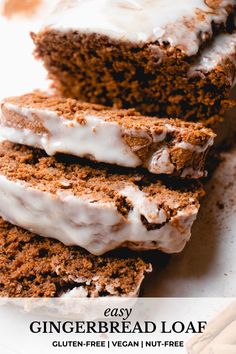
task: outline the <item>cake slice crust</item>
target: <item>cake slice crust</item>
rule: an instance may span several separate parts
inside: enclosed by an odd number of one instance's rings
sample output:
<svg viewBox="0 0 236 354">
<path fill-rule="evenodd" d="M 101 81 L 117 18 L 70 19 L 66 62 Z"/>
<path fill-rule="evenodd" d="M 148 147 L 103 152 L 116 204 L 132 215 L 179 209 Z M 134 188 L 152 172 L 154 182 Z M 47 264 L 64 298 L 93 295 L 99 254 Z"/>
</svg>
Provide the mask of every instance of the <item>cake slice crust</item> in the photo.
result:
<svg viewBox="0 0 236 354">
<path fill-rule="evenodd" d="M 81 157 L 86 157 L 96 161 L 128 167 L 143 167 L 155 174 L 168 174 L 192 178 L 199 178 L 205 175 L 204 165 L 207 153 L 214 140 L 214 133 L 200 124 L 184 122 L 177 119 L 167 119 L 153 118 L 142 116 L 132 109 L 126 110 L 118 110 L 65 98 L 55 97 L 39 93 L 32 93 L 22 96 L 5 99 L 1 106 L 1 134 L 6 140 L 44 149 L 50 155 L 57 153 L 66 153 Z"/>
<path fill-rule="evenodd" d="M 158 179 L 153 175 L 132 170 L 104 166 L 77 159 L 66 155 L 58 155 L 54 157 L 47 157 L 43 151 L 5 142 L 0 145 L 0 215 L 6 220 L 43 236 L 55 238 L 68 245 L 76 245 L 84 248 L 94 254 L 99 255 L 119 247 L 126 246 L 133 249 L 158 249 L 168 253 L 180 252 L 190 237 L 192 224 L 196 217 L 199 209 L 199 199 L 203 192 L 199 183 L 178 180 Z"/>
<path fill-rule="evenodd" d="M 0 218 L 0 297 L 62 297 L 87 297 L 110 296 L 125 296 L 130 297 L 138 295 L 140 286 L 144 278 L 145 274 L 151 272 L 152 266 L 137 257 L 118 258 L 114 256 L 96 257 L 77 247 L 67 247 L 57 241 L 38 236 L 8 223 Z"/>
<path fill-rule="evenodd" d="M 145 115 L 155 115 L 159 117 L 180 117 L 186 120 L 197 121 L 203 121 L 209 125 L 220 118 L 233 103 L 230 99 L 230 92 L 234 81 L 236 70 L 235 60 L 236 56 L 236 32 L 232 33 L 235 27 L 233 19 L 234 14 L 233 1 L 185 1 L 180 12 L 175 13 L 174 9 L 180 2 L 153 1 L 135 1 L 142 9 L 132 9 L 124 6 L 125 1 L 106 2 L 108 7 L 121 6 L 124 12 L 121 22 L 130 25 L 129 16 L 133 14 L 132 20 L 136 21 L 137 17 L 150 6 L 150 14 L 155 16 L 153 5 L 163 7 L 166 11 L 158 22 L 151 32 L 152 36 L 145 39 L 145 35 L 138 41 L 125 39 L 125 33 L 121 29 L 117 32 L 118 37 L 107 34 L 97 28 L 93 30 L 94 21 L 91 26 L 83 28 L 78 20 L 74 26 L 68 20 L 67 27 L 63 27 L 63 22 L 67 14 L 67 4 L 63 8 L 56 24 L 47 25 L 38 34 L 31 34 L 36 47 L 35 52 L 36 58 L 43 61 L 56 92 L 65 97 L 78 98 L 85 101 L 123 108 L 134 108 Z M 102 16 L 110 16 L 102 10 L 101 1 L 95 2 Z M 192 6 L 188 21 L 182 12 Z M 221 21 L 216 21 L 211 17 L 222 11 Z M 171 24 L 171 18 L 180 15 L 181 21 Z M 167 28 L 159 28 L 162 19 L 167 22 Z M 81 1 L 78 6 L 88 6 L 92 2 Z M 220 38 L 221 44 L 215 53 L 215 43 Z M 207 13 L 199 11 L 201 6 L 208 7 Z M 72 1 L 68 11 L 73 12 L 75 6 Z M 151 23 L 147 20 L 141 20 L 140 26 Z M 134 26 L 128 34 L 134 32 L 134 37 L 141 32 L 135 32 Z M 87 11 L 86 16 L 91 20 L 91 12 Z M 202 62 L 199 70 L 194 70 Z M 214 64 L 209 66 L 209 60 Z M 83 18 L 82 23 L 87 20 Z M 172 28 L 171 32 L 167 31 Z"/>
</svg>

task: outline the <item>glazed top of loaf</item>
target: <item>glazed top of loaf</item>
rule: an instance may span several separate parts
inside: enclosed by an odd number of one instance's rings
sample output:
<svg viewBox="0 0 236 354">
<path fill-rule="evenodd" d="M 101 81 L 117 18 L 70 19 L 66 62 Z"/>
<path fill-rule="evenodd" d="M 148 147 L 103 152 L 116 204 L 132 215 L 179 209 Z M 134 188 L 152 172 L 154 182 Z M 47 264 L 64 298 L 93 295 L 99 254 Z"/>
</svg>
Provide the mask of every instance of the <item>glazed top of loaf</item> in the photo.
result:
<svg viewBox="0 0 236 354">
<path fill-rule="evenodd" d="M 84 33 L 96 33 L 110 37 L 117 40 L 146 43 L 154 42 L 158 41 L 161 45 L 167 43 L 172 47 L 178 47 L 189 56 L 197 53 L 201 44 L 213 35 L 213 29 L 212 24 L 220 25 L 221 24 L 225 25 L 229 14 L 232 10 L 235 4 L 235 0 L 141 0 L 61 0 L 55 11 L 46 22 L 45 26 L 62 31 L 73 30 L 77 30 Z"/>
</svg>

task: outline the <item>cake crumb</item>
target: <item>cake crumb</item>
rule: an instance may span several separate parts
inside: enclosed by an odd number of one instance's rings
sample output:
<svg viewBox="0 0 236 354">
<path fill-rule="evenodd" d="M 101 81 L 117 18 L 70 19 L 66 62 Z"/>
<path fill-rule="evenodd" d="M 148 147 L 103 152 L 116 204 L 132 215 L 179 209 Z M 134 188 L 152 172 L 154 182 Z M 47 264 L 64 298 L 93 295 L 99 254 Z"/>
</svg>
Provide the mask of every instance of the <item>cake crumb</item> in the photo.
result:
<svg viewBox="0 0 236 354">
<path fill-rule="evenodd" d="M 216 204 L 217 206 L 220 210 L 223 210 L 225 206 L 224 205 L 222 202 L 218 201 L 217 202 Z"/>
</svg>

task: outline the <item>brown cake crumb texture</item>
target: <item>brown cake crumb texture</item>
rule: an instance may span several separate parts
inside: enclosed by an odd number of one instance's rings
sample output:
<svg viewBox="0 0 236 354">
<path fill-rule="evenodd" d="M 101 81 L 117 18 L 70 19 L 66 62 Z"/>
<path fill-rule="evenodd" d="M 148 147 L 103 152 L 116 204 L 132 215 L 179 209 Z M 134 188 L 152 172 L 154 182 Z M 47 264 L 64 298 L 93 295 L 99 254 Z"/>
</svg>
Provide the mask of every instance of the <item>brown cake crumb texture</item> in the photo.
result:
<svg viewBox="0 0 236 354">
<path fill-rule="evenodd" d="M 131 149 L 140 159 L 140 165 L 149 160 L 149 156 L 159 149 L 164 143 L 168 147 L 171 163 L 175 166 L 175 170 L 173 174 L 181 174 L 181 171 L 185 168 L 191 167 L 196 170 L 200 171 L 204 171 L 205 160 L 208 150 L 201 152 L 179 148 L 174 145 L 179 142 L 184 142 L 202 147 L 208 142 L 209 138 L 214 137 L 214 133 L 199 123 L 186 122 L 179 119 L 158 118 L 143 116 L 133 109 L 123 110 L 119 110 L 99 105 L 87 103 L 73 99 L 47 95 L 42 93 L 32 93 L 17 97 L 12 97 L 5 100 L 4 102 L 13 104 L 19 106 L 37 109 L 48 109 L 56 112 L 58 115 L 70 120 L 76 119 L 81 125 L 86 124 L 85 118 L 88 114 L 103 118 L 109 122 L 116 122 L 121 125 L 125 130 L 134 129 L 137 134 L 140 131 L 145 131 L 151 139 L 127 133 L 122 137 Z M 5 107 L 3 102 L 1 110 L 6 118 L 4 124 L 17 129 L 29 129 L 36 133 L 42 134 L 47 131 L 38 117 L 36 113 L 32 114 L 34 119 L 33 122 L 27 118 Z M 166 138 L 162 142 L 158 143 L 154 142 L 152 138 L 153 134 L 161 134 L 165 128 L 165 124 L 169 124 L 175 128 L 167 134 Z M 94 159 L 91 155 L 89 159 Z"/>
<path fill-rule="evenodd" d="M 220 117 L 232 103 L 229 99 L 229 94 L 231 87 L 231 81 L 235 76 L 235 66 L 233 62 L 228 60 L 207 73 L 202 72 L 196 75 L 190 76 L 189 70 L 208 42 L 203 43 L 197 56 L 189 57 L 179 48 L 172 48 L 169 43 L 160 44 L 158 41 L 140 45 L 129 42 L 122 42 L 97 34 L 84 34 L 74 30 L 62 32 L 48 28 L 37 34 L 31 34 L 36 46 L 35 57 L 42 59 L 49 74 L 49 78 L 53 80 L 53 86 L 62 96 L 76 98 L 85 101 L 123 108 L 135 107 L 138 112 L 149 115 L 157 115 L 161 117 L 180 117 L 186 120 L 203 121 L 209 124 Z M 230 6 L 228 19 L 226 26 L 213 24 L 213 36 L 222 31 L 231 31 L 233 27 L 232 9 Z"/>
<path fill-rule="evenodd" d="M 57 241 L 40 237 L 4 221 L 0 217 L 0 297 L 57 297 L 74 288 L 82 287 L 88 292 L 88 297 L 101 296 L 126 296 L 135 292 L 139 286 L 145 273 L 151 271 L 151 265 L 137 257 L 129 258 L 117 258 L 110 256 L 100 257 L 96 257 L 77 247 L 68 247 Z"/>
<path fill-rule="evenodd" d="M 3 142 L 0 146 L 0 173 L 9 179 L 15 181 L 22 181 L 36 189 L 54 194 L 60 191 L 66 191 L 76 196 L 86 197 L 90 200 L 115 203 L 118 212 L 125 218 L 133 207 L 131 200 L 119 193 L 123 189 L 129 185 L 136 187 L 147 195 L 150 200 L 156 203 L 157 207 L 164 209 L 168 218 L 175 216 L 177 212 L 191 205 L 198 206 L 198 200 L 204 193 L 200 183 L 192 181 L 185 181 L 177 179 L 165 178 L 161 178 L 157 179 L 155 175 L 131 169 L 110 166 L 106 166 L 102 164 L 94 164 L 88 161 L 66 155 L 57 155 L 54 157 L 49 157 L 41 150 L 29 148 L 24 146 L 7 142 Z M 143 217 L 142 222 L 147 229 L 153 229 L 161 225 L 151 224 Z"/>
</svg>

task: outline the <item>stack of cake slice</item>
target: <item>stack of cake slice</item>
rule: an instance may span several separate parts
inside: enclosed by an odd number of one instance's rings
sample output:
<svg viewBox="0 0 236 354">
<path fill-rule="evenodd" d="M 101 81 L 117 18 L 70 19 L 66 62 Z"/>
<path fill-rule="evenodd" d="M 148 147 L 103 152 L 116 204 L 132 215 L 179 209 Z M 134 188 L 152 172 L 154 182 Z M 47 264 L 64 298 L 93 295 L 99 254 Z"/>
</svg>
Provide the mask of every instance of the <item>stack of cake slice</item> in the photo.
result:
<svg viewBox="0 0 236 354">
<path fill-rule="evenodd" d="M 166 5 L 159 1 L 132 0 L 110 1 L 62 1 L 62 20 L 34 36 L 37 55 L 43 58 L 57 89 L 57 95 L 49 95 L 39 92 L 5 99 L 1 105 L 1 134 L 6 141 L 0 144 L 0 269 L 0 296 L 134 296 L 138 291 L 145 274 L 151 271 L 150 263 L 139 258 L 139 251 L 154 250 L 170 253 L 181 252 L 191 236 L 191 228 L 200 207 L 199 201 L 204 192 L 198 179 L 206 175 L 205 166 L 206 156 L 216 134 L 205 125 L 230 104 L 228 95 L 234 79 L 236 63 L 235 33 L 217 34 L 216 42 L 209 44 L 214 34 L 229 30 L 232 26 L 233 0 L 209 1 L 209 5 L 202 1 L 190 1 L 183 14 L 169 6 L 174 15 L 169 17 Z M 139 17 L 148 16 L 150 22 L 142 21 L 143 25 L 126 28 L 134 13 Z M 192 27 L 188 29 L 188 41 L 183 39 L 188 22 L 181 21 L 183 16 L 192 20 Z M 127 256 L 121 251 L 118 255 L 111 252 L 118 248 L 136 251 Z M 133 109 L 154 114 L 158 112 L 161 117 L 147 117 Z M 122 35 L 116 19 L 125 18 Z M 163 23 L 157 8 L 170 23 Z M 197 121 L 201 117 L 202 123 L 186 122 L 189 118 Z M 176 33 L 172 21 L 182 29 Z M 189 94 L 184 97 L 181 84 Z M 104 34 L 99 30 L 103 19 L 103 24 Z M 106 107 L 91 102 L 106 103 Z M 77 26 L 72 22 L 75 15 Z M 133 107 L 120 109 L 116 106 Z M 181 6 L 182 0 L 175 2 Z M 219 43 L 224 43 L 222 51 Z M 150 25 L 153 31 L 150 37 Z"/>
<path fill-rule="evenodd" d="M 120 291 L 120 295 L 131 295 L 136 293 L 145 272 L 150 271 L 150 265 L 137 258 L 122 260 L 96 257 L 120 247 L 127 247 L 136 251 L 156 249 L 168 253 L 180 252 L 190 238 L 191 228 L 199 209 L 199 199 L 203 194 L 202 186 L 195 179 L 205 174 L 204 165 L 207 152 L 213 143 L 214 133 L 200 124 L 183 122 L 177 119 L 144 118 L 133 110 L 118 110 L 96 105 L 83 103 L 75 100 L 52 97 L 37 93 L 33 93 L 24 96 L 5 99 L 1 105 L 1 132 L 6 141 L 0 144 L 0 215 L 4 220 L 44 237 L 43 241 L 30 241 L 30 235 L 3 222 L 4 239 L 4 263 L 7 256 L 5 245 L 9 243 L 14 254 L 19 250 L 21 260 L 27 249 L 31 252 L 18 274 L 28 290 L 22 287 L 14 293 L 12 287 L 8 288 L 5 278 L 3 280 L 3 294 L 16 295 L 32 294 L 28 279 L 30 273 L 33 277 L 32 286 L 36 287 L 35 276 L 41 284 L 44 267 L 54 269 L 40 287 L 40 294 L 60 295 L 62 291 L 61 284 L 65 284 L 64 292 L 80 295 L 118 294 L 121 281 L 120 266 L 128 280 L 127 286 Z M 61 249 L 69 261 L 75 253 L 78 261 L 73 263 L 75 270 L 66 260 L 62 270 L 69 276 L 62 276 L 60 265 L 61 256 L 48 249 L 48 245 L 53 245 L 53 249 Z M 87 259 L 94 260 L 94 271 L 101 281 L 90 280 L 90 273 L 84 282 L 80 281 L 88 265 Z M 12 261 L 10 254 L 7 263 L 13 278 L 8 284 L 15 284 L 15 268 L 18 262 Z M 15 240 L 17 232 L 28 240 L 18 249 L 20 243 Z M 104 274 L 97 265 L 103 258 L 110 272 L 104 269 Z M 111 292 L 99 283 L 105 279 Z M 48 238 L 56 239 L 62 243 L 49 241 Z M 78 269 L 84 257 L 84 267 Z M 90 257 L 82 248 L 94 255 Z M 32 257 L 36 253 L 36 266 Z M 128 272 L 127 262 L 132 265 Z M 117 287 L 113 283 L 114 273 Z M 91 287 L 83 285 L 91 282 Z M 81 247 L 75 251 L 73 246 Z M 34 294 L 40 295 L 35 289 Z M 56 261 L 59 267 L 54 267 Z"/>
</svg>

